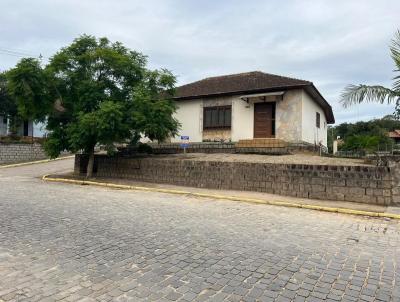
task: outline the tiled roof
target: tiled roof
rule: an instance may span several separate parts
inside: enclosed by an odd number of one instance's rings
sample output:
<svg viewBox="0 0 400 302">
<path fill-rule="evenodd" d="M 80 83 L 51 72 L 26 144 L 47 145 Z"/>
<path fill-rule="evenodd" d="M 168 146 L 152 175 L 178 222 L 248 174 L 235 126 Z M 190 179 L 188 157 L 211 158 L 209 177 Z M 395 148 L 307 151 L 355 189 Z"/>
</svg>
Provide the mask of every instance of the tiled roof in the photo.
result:
<svg viewBox="0 0 400 302">
<path fill-rule="evenodd" d="M 326 115 L 328 123 L 334 123 L 334 118 L 332 108 L 315 87 L 312 82 L 293 78 L 276 75 L 257 71 L 242 73 L 221 76 L 211 77 L 181 86 L 176 88 L 175 100 L 180 100 L 212 97 L 228 95 L 234 95 L 246 93 L 252 93 L 285 90 L 300 88 L 305 89 L 313 98 L 323 108 Z"/>
<path fill-rule="evenodd" d="M 275 88 L 282 88 L 296 86 L 310 85 L 312 83 L 307 81 L 276 75 L 256 71 L 252 72 L 243 73 L 221 76 L 211 77 L 178 87 L 176 97 L 181 98 L 219 94 L 237 92 L 246 92 L 255 90 L 259 90 Z"/>
<path fill-rule="evenodd" d="M 400 138 L 400 130 L 396 129 L 397 130 L 391 131 L 389 132 L 388 135 L 390 138 Z"/>
</svg>

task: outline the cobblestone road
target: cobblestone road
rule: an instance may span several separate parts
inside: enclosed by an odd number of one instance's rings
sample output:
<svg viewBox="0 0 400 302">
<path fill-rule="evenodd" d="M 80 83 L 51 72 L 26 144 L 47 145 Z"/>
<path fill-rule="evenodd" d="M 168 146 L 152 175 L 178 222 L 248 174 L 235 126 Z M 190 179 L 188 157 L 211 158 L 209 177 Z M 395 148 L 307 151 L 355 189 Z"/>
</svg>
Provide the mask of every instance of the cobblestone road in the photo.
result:
<svg viewBox="0 0 400 302">
<path fill-rule="evenodd" d="M 121 191 L 84 186 L 46 183 L 35 177 L 49 170 L 53 172 L 69 168 L 73 161 L 67 160 L 55 163 L 0 170 L 0 301 L 311 301 L 400 301 L 400 223 L 396 221 L 349 216 L 298 209 L 249 204 L 229 201 L 218 201 L 157 193 Z"/>
</svg>

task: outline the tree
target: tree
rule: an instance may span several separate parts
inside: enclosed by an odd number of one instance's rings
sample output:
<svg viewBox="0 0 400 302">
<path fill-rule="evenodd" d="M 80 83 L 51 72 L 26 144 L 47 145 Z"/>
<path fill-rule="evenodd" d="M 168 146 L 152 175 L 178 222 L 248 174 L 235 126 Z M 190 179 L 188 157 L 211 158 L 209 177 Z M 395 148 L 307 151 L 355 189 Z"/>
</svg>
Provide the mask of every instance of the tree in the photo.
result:
<svg viewBox="0 0 400 302">
<path fill-rule="evenodd" d="M 361 121 L 354 123 L 344 123 L 334 126 L 329 127 L 328 132 L 328 139 L 330 143 L 327 145 L 332 145 L 332 141 L 338 136 L 345 142 L 340 147 L 341 150 L 366 150 L 391 148 L 393 143 L 393 141 L 387 136 L 388 132 L 396 129 L 400 129 L 400 121 L 395 119 L 391 116 L 386 116 L 380 119 L 375 119 L 368 121 Z"/>
<path fill-rule="evenodd" d="M 18 114 L 17 104 L 14 97 L 11 94 L 9 90 L 7 76 L 7 72 L 2 72 L 4 73 L 0 73 L 0 115 L 8 119 L 9 121 L 10 131 L 12 136 L 16 136 L 17 126 L 21 123 L 21 119 Z"/>
<path fill-rule="evenodd" d="M 340 103 L 345 107 L 364 102 L 375 102 L 384 103 L 386 100 L 388 103 L 395 102 L 396 106 L 396 118 L 400 117 L 400 75 L 396 75 L 394 78 L 394 82 L 392 88 L 387 88 L 383 86 L 377 85 L 370 86 L 361 84 L 359 85 L 351 85 L 347 86 L 342 94 Z M 400 72 L 400 29 L 396 33 L 394 38 L 390 47 L 391 56 L 394 62 L 396 67 L 395 71 L 396 73 Z"/>
<path fill-rule="evenodd" d="M 105 145 L 109 151 L 115 150 L 114 144 L 132 140 L 144 135 L 153 140 L 161 141 L 176 134 L 179 124 L 172 116 L 175 110 L 175 105 L 170 99 L 174 92 L 175 78 L 170 72 L 164 69 L 151 71 L 146 68 L 147 58 L 139 52 L 131 51 L 118 42 L 112 43 L 106 38 L 97 39 L 92 36 L 84 35 L 74 40 L 72 44 L 62 49 L 52 57 L 43 69 L 36 59 L 22 59 L 9 74 L 11 90 L 17 101 L 21 114 L 36 120 L 47 120 L 48 139 L 45 143 L 45 150 L 52 158 L 56 157 L 64 150 L 75 152 L 82 150 L 89 155 L 87 170 L 87 177 L 92 177 L 94 157 L 94 149 L 97 144 Z"/>
<path fill-rule="evenodd" d="M 8 85 L 6 77 L 6 75 L 3 71 L 3 73 L 0 73 L 0 115 L 4 116 L 8 116 L 16 113 L 17 111 L 16 103 L 15 103 L 10 94 L 8 89 Z"/>
<path fill-rule="evenodd" d="M 344 143 L 340 149 L 347 151 L 374 151 L 385 150 L 390 149 L 393 143 L 390 138 L 386 136 L 368 135 L 351 135 L 345 139 Z"/>
</svg>

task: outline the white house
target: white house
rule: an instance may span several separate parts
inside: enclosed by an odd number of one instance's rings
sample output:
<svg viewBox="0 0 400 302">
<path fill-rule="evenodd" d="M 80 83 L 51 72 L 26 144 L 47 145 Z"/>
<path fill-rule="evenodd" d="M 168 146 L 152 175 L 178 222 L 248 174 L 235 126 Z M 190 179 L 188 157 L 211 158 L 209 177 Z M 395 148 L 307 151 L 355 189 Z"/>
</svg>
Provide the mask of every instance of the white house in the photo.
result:
<svg viewBox="0 0 400 302">
<path fill-rule="evenodd" d="M 25 121 L 21 123 L 22 124 L 18 127 L 16 135 L 21 136 L 40 137 L 44 137 L 46 133 L 45 130 L 45 125 L 42 123 L 35 123 L 31 121 Z M 9 124 L 9 120 L 5 117 L 1 115 L 0 116 L 0 136 L 6 136 L 10 134 Z"/>
<path fill-rule="evenodd" d="M 275 138 L 290 142 L 302 142 L 327 146 L 327 125 L 335 122 L 332 108 L 316 88 L 312 82 L 260 72 L 252 72 L 213 77 L 208 78 L 178 87 L 174 99 L 178 107 L 175 117 L 181 122 L 181 128 L 178 136 L 172 138 L 172 142 L 179 142 L 182 136 L 189 136 L 191 142 L 214 141 L 238 141 L 242 139 L 265 138 Z"/>
</svg>

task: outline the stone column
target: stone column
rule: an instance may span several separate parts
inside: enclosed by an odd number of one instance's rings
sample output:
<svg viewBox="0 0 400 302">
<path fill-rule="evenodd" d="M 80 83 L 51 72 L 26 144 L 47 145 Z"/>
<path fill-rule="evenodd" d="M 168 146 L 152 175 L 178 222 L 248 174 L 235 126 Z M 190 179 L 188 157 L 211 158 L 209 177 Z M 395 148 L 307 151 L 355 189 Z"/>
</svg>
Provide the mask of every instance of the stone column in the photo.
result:
<svg viewBox="0 0 400 302">
<path fill-rule="evenodd" d="M 392 189 L 391 187 L 392 195 L 392 205 L 396 206 L 400 206 L 400 163 L 398 162 L 389 162 L 390 171 L 392 180 Z"/>
</svg>

